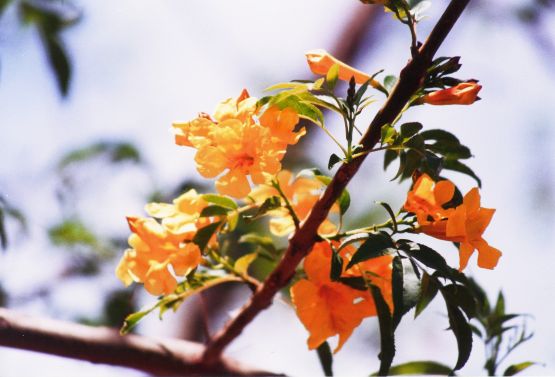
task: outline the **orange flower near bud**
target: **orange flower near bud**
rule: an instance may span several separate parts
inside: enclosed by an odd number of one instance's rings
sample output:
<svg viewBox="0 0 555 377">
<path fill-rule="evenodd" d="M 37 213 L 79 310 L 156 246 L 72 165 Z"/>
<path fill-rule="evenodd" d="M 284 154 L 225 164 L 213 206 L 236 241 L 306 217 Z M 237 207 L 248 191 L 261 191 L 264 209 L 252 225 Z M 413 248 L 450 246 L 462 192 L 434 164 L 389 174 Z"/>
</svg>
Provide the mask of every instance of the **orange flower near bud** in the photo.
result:
<svg viewBox="0 0 555 377">
<path fill-rule="evenodd" d="M 454 104 L 465 105 L 469 105 L 475 102 L 478 98 L 478 94 L 482 87 L 482 86 L 474 82 L 464 82 L 453 87 L 433 92 L 425 95 L 422 99 L 423 102 L 433 105 L 450 105 Z"/>
<path fill-rule="evenodd" d="M 294 178 L 291 172 L 287 170 L 283 170 L 278 173 L 276 177 L 281 189 L 288 200 L 300 221 L 303 221 L 308 215 L 319 198 L 321 191 L 325 186 L 324 184 L 314 177 L 300 177 Z M 273 217 L 270 221 L 270 231 L 277 236 L 285 236 L 291 233 L 295 230 L 294 222 L 287 208 L 283 207 L 268 212 Z M 279 191 L 268 183 L 267 183 L 254 189 L 249 195 L 256 203 L 261 204 L 267 199 L 274 196 L 280 197 Z M 318 233 L 321 235 L 328 235 L 336 233 L 337 227 L 334 223 L 327 219 L 319 226 Z M 337 212 L 339 208 L 335 204 L 329 212 Z M 285 202 L 281 204 L 285 207 Z"/>
<path fill-rule="evenodd" d="M 153 295 L 169 294 L 173 292 L 177 285 L 177 280 L 169 270 L 170 265 L 177 276 L 184 276 L 201 262 L 201 255 L 198 246 L 192 243 L 182 243 L 182 237 L 170 232 L 152 218 L 142 218 L 128 217 L 129 227 L 133 233 L 128 241 L 131 248 L 126 250 L 116 270 L 116 275 L 127 286 L 134 281 L 144 283 L 145 289 Z"/>
<path fill-rule="evenodd" d="M 327 242 L 321 242 L 316 244 L 304 262 L 304 269 L 308 279 L 301 279 L 291 287 L 291 298 L 299 318 L 310 334 L 307 342 L 309 349 L 315 349 L 330 337 L 339 335 L 338 344 L 333 353 L 338 352 L 352 333 L 360 324 L 364 318 L 377 315 L 373 298 L 369 291 L 363 291 L 352 288 L 344 284 L 330 280 L 331 248 Z M 391 292 L 391 256 L 384 256 L 369 260 L 354 267 L 359 271 L 358 277 L 362 269 L 370 281 L 380 288 L 389 306 L 393 308 Z M 348 247 L 342 255 L 346 265 L 347 259 L 347 250 L 353 250 Z M 358 276 L 354 272 L 349 276 Z"/>
<path fill-rule="evenodd" d="M 128 223 L 132 233 L 128 240 L 130 248 L 126 250 L 116 270 L 116 275 L 127 286 L 134 281 L 144 283 L 145 289 L 153 295 L 168 294 L 173 292 L 177 285 L 177 280 L 170 271 L 170 266 L 176 276 L 184 276 L 197 266 L 201 261 L 201 254 L 197 245 L 191 242 L 197 231 L 217 219 L 208 217 L 199 218 L 201 211 L 208 205 L 195 190 L 190 190 L 174 200 L 172 204 L 164 203 L 148 203 L 145 209 L 150 216 L 161 219 L 161 224 L 152 218 L 128 217 Z M 210 240 L 209 245 L 214 245 L 217 241 L 215 236 Z"/>
<path fill-rule="evenodd" d="M 323 49 L 316 49 L 306 52 L 307 61 L 311 71 L 315 74 L 325 76 L 333 65 L 337 64 L 339 68 L 338 77 L 340 79 L 349 82 L 353 76 L 357 84 L 365 84 L 371 77 L 371 76 L 342 62 Z M 370 83 L 371 86 L 376 87 L 381 85 L 373 79 Z"/>
<path fill-rule="evenodd" d="M 492 269 L 496 266 L 502 254 L 499 250 L 489 245 L 482 237 L 493 216 L 495 209 L 484 208 L 480 206 L 480 196 L 478 188 L 473 188 L 464 196 L 463 203 L 455 208 L 445 209 L 441 206 L 451 200 L 454 193 L 454 185 L 448 181 L 434 182 L 428 175 L 424 174 L 415 182 L 412 190 L 408 194 L 404 207 L 407 211 L 415 213 L 422 232 L 436 238 L 460 243 L 459 252 L 460 263 L 459 270 L 461 271 L 467 266 L 468 262 L 474 251 L 478 250 L 478 266 L 483 268 Z"/>
<path fill-rule="evenodd" d="M 242 199 L 250 193 L 252 184 L 258 185 L 264 183 L 267 177 L 275 175 L 281 168 L 281 161 L 286 151 L 287 145 L 296 143 L 304 133 L 304 129 L 294 133 L 294 128 L 300 119 L 292 109 L 281 110 L 271 107 L 262 114 L 257 105 L 257 99 L 250 96 L 245 89 L 238 98 L 225 100 L 218 105 L 213 118 L 204 114 L 189 122 L 173 124 L 175 132 L 176 144 L 196 148 L 195 162 L 199 173 L 206 178 L 217 178 L 216 187 L 219 193 Z M 260 123 L 256 120 L 260 115 Z"/>
</svg>

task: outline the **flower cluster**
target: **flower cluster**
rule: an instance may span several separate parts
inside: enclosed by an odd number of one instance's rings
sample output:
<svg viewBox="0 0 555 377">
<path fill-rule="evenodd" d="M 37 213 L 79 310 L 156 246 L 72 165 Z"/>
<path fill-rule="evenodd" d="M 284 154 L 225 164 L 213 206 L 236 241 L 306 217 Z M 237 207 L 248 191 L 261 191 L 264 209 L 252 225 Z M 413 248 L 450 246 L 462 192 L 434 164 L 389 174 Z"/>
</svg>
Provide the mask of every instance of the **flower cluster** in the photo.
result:
<svg viewBox="0 0 555 377">
<path fill-rule="evenodd" d="M 304 262 L 304 269 L 308 278 L 299 280 L 291 288 L 291 297 L 298 316 L 310 334 L 307 342 L 309 349 L 314 349 L 320 346 L 327 338 L 338 335 L 339 339 L 334 352 L 338 352 L 357 326 L 358 327 L 364 318 L 376 315 L 376 309 L 372 295 L 366 290 L 357 290 L 339 282 L 330 281 L 330 268 L 332 253 L 330 244 L 326 242 L 321 242 L 316 244 Z M 379 287 L 391 311 L 393 311 L 393 305 L 391 291 L 392 256 L 385 255 L 356 265 L 344 272 L 344 276 L 351 277 L 362 276 L 370 283 Z M 347 265 L 353 247 L 347 247 L 342 250 L 341 256 Z"/>
<path fill-rule="evenodd" d="M 262 114 L 256 98 L 250 97 L 245 89 L 238 98 L 225 100 L 217 106 L 213 118 L 206 114 L 201 114 L 195 119 L 189 122 L 172 124 L 176 132 L 175 140 L 178 145 L 193 147 L 197 149 L 195 160 L 199 173 L 206 178 L 219 177 L 216 182 L 216 187 L 219 193 L 238 198 L 245 198 L 251 190 L 251 184 L 248 179 L 249 175 L 253 184 L 261 184 L 267 181 L 267 176 L 273 176 L 281 170 L 281 161 L 289 144 L 295 144 L 305 133 L 304 128 L 296 133 L 294 129 L 300 118 L 291 108 L 280 109 L 275 106 L 269 107 Z"/>
<path fill-rule="evenodd" d="M 306 218 L 319 198 L 321 190 L 326 186 L 315 177 L 293 177 L 292 173 L 287 170 L 282 170 L 276 177 L 276 182 L 285 197 L 298 218 L 301 222 Z M 284 236 L 293 232 L 295 228 L 293 218 L 283 202 L 283 206 L 269 212 L 269 214 L 273 217 L 270 221 L 270 231 L 275 235 L 280 236 Z M 267 199 L 271 197 L 280 197 L 280 192 L 270 182 L 254 189 L 249 196 L 258 204 L 262 203 Z M 337 232 L 337 226 L 329 220 L 325 220 L 320 226 L 318 232 L 322 235 L 328 235 Z M 330 212 L 338 212 L 337 205 L 334 205 Z"/>
<path fill-rule="evenodd" d="M 464 196 L 463 203 L 453 208 L 444 208 L 444 205 L 452 199 L 456 188 L 453 183 L 446 180 L 435 183 L 428 175 L 422 174 L 415 183 L 412 190 L 408 194 L 407 199 L 404 205 L 405 210 L 414 213 L 421 228 L 422 232 L 436 238 L 460 243 L 459 251 L 460 261 L 459 271 L 462 271 L 467 265 L 470 258 L 476 249 L 478 250 L 478 267 L 493 269 L 496 265 L 502 253 L 497 249 L 489 245 L 482 237 L 494 214 L 494 209 L 480 207 L 480 196 L 478 188 L 473 188 Z"/>
<path fill-rule="evenodd" d="M 173 204 L 159 203 L 151 203 L 146 206 L 146 211 L 152 216 L 161 219 L 161 223 L 152 218 L 128 217 L 128 224 L 132 232 L 128 241 L 131 248 L 126 250 L 116 270 L 116 275 L 126 286 L 134 282 L 142 282 L 149 293 L 156 295 L 173 293 L 177 285 L 177 280 L 170 271 L 169 266 L 176 276 L 183 276 L 198 266 L 201 261 L 201 254 L 197 245 L 191 242 L 198 229 L 210 223 L 210 218 L 199 218 L 199 213 L 208 205 L 195 190 L 190 190 L 174 200 Z M 216 242 L 215 237 L 211 242 Z"/>
</svg>

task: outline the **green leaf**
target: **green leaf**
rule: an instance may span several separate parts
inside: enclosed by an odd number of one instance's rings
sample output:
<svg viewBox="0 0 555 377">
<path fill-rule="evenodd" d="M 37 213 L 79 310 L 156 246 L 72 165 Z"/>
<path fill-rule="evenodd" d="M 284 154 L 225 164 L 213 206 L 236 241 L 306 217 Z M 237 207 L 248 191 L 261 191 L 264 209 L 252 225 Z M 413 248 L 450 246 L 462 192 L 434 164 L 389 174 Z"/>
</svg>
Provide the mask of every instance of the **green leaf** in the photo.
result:
<svg viewBox="0 0 555 377">
<path fill-rule="evenodd" d="M 386 150 L 384 154 L 384 164 L 383 166 L 384 172 L 390 164 L 399 156 L 399 153 L 397 151 L 393 150 Z"/>
<path fill-rule="evenodd" d="M 341 194 L 337 202 L 338 202 L 339 207 L 340 215 L 344 215 L 350 206 L 351 200 L 349 192 L 345 189 L 344 189 Z"/>
<path fill-rule="evenodd" d="M 270 211 L 275 209 L 281 207 L 281 198 L 276 196 L 272 196 L 272 197 L 267 198 L 258 208 L 255 214 L 249 217 L 252 220 L 257 218 L 265 214 Z"/>
<path fill-rule="evenodd" d="M 398 80 L 396 76 L 392 75 L 387 75 L 384 79 L 384 85 L 383 85 L 388 92 L 391 92 L 397 81 Z"/>
<path fill-rule="evenodd" d="M 396 219 L 395 214 L 392 209 L 389 205 L 388 203 L 377 201 L 376 203 L 382 206 L 387 212 L 388 213 L 393 224 L 393 228 L 394 232 L 397 232 L 397 223 Z"/>
<path fill-rule="evenodd" d="M 386 124 L 382 126 L 381 131 L 381 143 L 384 144 L 391 144 L 394 142 L 397 135 L 397 132 L 393 126 L 389 124 Z"/>
<path fill-rule="evenodd" d="M 0 0 L 0 16 L 1 16 L 6 8 L 12 1 L 13 0 Z"/>
<path fill-rule="evenodd" d="M 456 302 L 451 302 L 453 301 L 451 296 L 447 294 L 443 294 L 447 308 L 450 327 L 456 338 L 458 349 L 458 358 L 455 366 L 452 370 L 460 370 L 466 363 L 470 355 L 472 348 L 472 331 L 467 320 L 459 307 L 458 307 Z"/>
<path fill-rule="evenodd" d="M 494 310 L 494 314 L 497 316 L 503 316 L 505 313 L 505 303 L 504 296 L 502 292 L 503 291 L 499 291 L 496 303 Z"/>
<path fill-rule="evenodd" d="M 450 367 L 444 365 L 433 361 L 417 361 L 396 365 L 391 367 L 389 371 L 389 375 L 450 375 L 451 371 L 452 371 Z M 371 376 L 377 375 L 376 373 Z"/>
<path fill-rule="evenodd" d="M 540 363 L 528 361 L 527 362 L 517 363 L 519 364 L 514 364 L 510 366 L 504 371 L 503 376 L 513 376 L 534 365 L 538 365 Z"/>
<path fill-rule="evenodd" d="M 107 158 L 112 162 L 117 163 L 129 161 L 135 163 L 139 163 L 141 159 L 140 153 L 136 147 L 129 142 L 99 141 L 91 144 L 84 147 L 73 150 L 66 154 L 58 163 L 58 169 L 62 170 L 73 164 L 86 162 L 95 158 L 103 157 Z"/>
<path fill-rule="evenodd" d="M 419 244 L 400 242 L 401 249 L 406 250 L 408 254 L 416 259 L 428 267 L 441 272 L 445 275 L 450 275 L 452 269 L 447 263 L 443 257 L 436 251 L 425 245 Z"/>
<path fill-rule="evenodd" d="M 348 264 L 346 268 L 347 269 L 351 268 L 354 265 L 363 261 L 385 255 L 389 254 L 391 252 L 388 249 L 394 248 L 395 246 L 391 238 L 388 234 L 384 232 L 373 234 L 369 234 L 369 236 L 366 240 L 357 250 Z"/>
<path fill-rule="evenodd" d="M 420 167 L 422 160 L 421 154 L 412 149 L 406 152 L 405 162 L 401 177 L 401 180 L 405 179 L 410 178 L 415 171 L 417 169 Z"/>
<path fill-rule="evenodd" d="M 321 365 L 324 372 L 325 376 L 333 376 L 332 363 L 333 365 L 333 356 L 329 345 L 325 340 L 317 349 L 317 354 Z"/>
<path fill-rule="evenodd" d="M 8 241 L 6 232 L 5 227 L 5 218 L 3 209 L 1 205 L 0 206 L 0 245 L 3 250 L 5 250 L 6 249 L 8 245 Z"/>
<path fill-rule="evenodd" d="M 377 286 L 371 285 L 370 288 L 376 308 L 379 322 L 380 336 L 381 350 L 378 356 L 380 360 L 380 367 L 378 373 L 379 376 L 387 376 L 395 354 L 395 346 L 393 322 L 391 314 L 388 306 L 384 299 L 380 290 Z"/>
<path fill-rule="evenodd" d="M 249 233 L 240 237 L 238 243 L 250 243 L 258 245 L 271 253 L 275 253 L 276 251 L 272 238 L 267 236 L 262 236 L 256 233 Z"/>
<path fill-rule="evenodd" d="M 80 220 L 74 219 L 68 219 L 48 229 L 48 234 L 51 242 L 57 246 L 69 246 L 84 245 L 93 247 L 98 245 L 98 239 Z"/>
<path fill-rule="evenodd" d="M 202 199 L 210 203 L 215 204 L 221 207 L 228 208 L 234 210 L 236 210 L 238 207 L 234 200 L 228 197 L 220 195 L 214 194 L 202 194 Z"/>
<path fill-rule="evenodd" d="M 464 312 L 468 318 L 472 318 L 476 316 L 476 301 L 474 297 L 467 287 L 463 285 L 457 284 L 450 284 L 441 288 L 443 293 L 451 296 L 451 302 L 461 308 Z"/>
<path fill-rule="evenodd" d="M 410 123 L 405 123 L 401 125 L 400 130 L 400 136 L 406 139 L 410 138 L 418 133 L 423 127 L 421 123 L 415 122 L 408 122 Z"/>
<path fill-rule="evenodd" d="M 400 322 L 403 316 L 417 304 L 420 291 L 420 282 L 415 272 L 415 268 L 409 259 L 397 256 L 393 259 L 392 282 L 392 291 L 394 307 L 393 318 L 393 325 L 395 329 Z"/>
<path fill-rule="evenodd" d="M 231 232 L 235 230 L 239 222 L 239 220 L 240 216 L 238 211 L 233 211 L 229 213 L 228 212 L 226 227 L 226 232 Z"/>
<path fill-rule="evenodd" d="M 71 66 L 65 49 L 61 41 L 57 35 L 46 32 L 41 32 L 43 46 L 47 54 L 49 63 L 55 74 L 57 81 L 59 91 L 65 97 L 68 93 L 71 76 Z"/>
<path fill-rule="evenodd" d="M 329 159 L 328 166 L 328 170 L 332 170 L 330 169 L 334 168 L 332 167 L 343 160 L 338 156 L 335 154 L 331 154 Z"/>
<path fill-rule="evenodd" d="M 326 73 L 326 78 L 325 83 L 326 81 L 326 86 L 332 91 L 333 91 L 336 85 L 338 79 L 339 69 L 339 65 L 337 64 L 333 64 L 328 70 L 327 75 Z"/>
<path fill-rule="evenodd" d="M 330 280 L 333 281 L 338 281 L 343 271 L 343 260 L 341 256 L 337 251 L 333 249 L 333 245 L 332 248 L 332 256 L 331 261 L 330 276 Z"/>
<path fill-rule="evenodd" d="M 432 278 L 424 271 L 421 283 L 421 288 L 419 297 L 415 308 L 415 312 L 414 319 L 423 312 L 423 311 L 435 297 L 437 294 L 439 289 L 438 286 Z"/>
<path fill-rule="evenodd" d="M 247 274 L 247 271 L 252 262 L 254 262 L 258 256 L 258 252 L 254 252 L 242 256 L 238 259 L 236 261 L 234 265 L 235 270 L 239 273 L 242 274 Z"/>
<path fill-rule="evenodd" d="M 230 210 L 229 208 L 224 207 L 217 205 L 211 205 L 206 207 L 201 211 L 200 216 L 201 217 L 225 216 L 227 216 L 227 215 Z"/>
<path fill-rule="evenodd" d="M 440 141 L 449 142 L 453 144 L 457 144 L 461 145 L 459 140 L 456 136 L 449 132 L 441 129 L 433 129 L 431 130 L 427 130 L 420 133 L 424 140 L 435 140 Z"/>
<path fill-rule="evenodd" d="M 222 223 L 222 221 L 218 221 L 210 224 L 206 226 L 199 229 L 191 241 L 198 246 L 201 252 L 204 252 L 205 248 L 212 237 L 216 232 Z"/>
<path fill-rule="evenodd" d="M 465 174 L 475 179 L 479 187 L 481 188 L 481 181 L 479 177 L 473 172 L 473 170 L 466 165 L 461 162 L 457 160 L 446 160 L 444 163 L 444 169 L 452 170 L 458 172 Z"/>
</svg>

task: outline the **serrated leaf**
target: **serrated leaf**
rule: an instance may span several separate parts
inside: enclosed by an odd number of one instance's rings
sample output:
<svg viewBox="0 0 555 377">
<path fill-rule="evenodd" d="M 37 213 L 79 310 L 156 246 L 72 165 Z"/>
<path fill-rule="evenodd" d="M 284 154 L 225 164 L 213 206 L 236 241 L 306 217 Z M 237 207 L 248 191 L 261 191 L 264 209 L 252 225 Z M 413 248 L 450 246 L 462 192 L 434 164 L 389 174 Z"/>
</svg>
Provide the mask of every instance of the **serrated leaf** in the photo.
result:
<svg viewBox="0 0 555 377">
<path fill-rule="evenodd" d="M 421 166 L 422 158 L 421 154 L 413 150 L 409 150 L 406 154 L 404 168 L 401 175 L 401 180 L 406 179 L 412 177 L 412 174 Z"/>
<path fill-rule="evenodd" d="M 388 234 L 384 232 L 373 234 L 369 234 L 368 238 L 363 243 L 357 250 L 352 257 L 346 268 L 347 269 L 351 268 L 354 265 L 363 261 L 374 258 L 389 254 L 391 252 L 388 249 L 394 248 L 395 246 L 391 238 Z"/>
<path fill-rule="evenodd" d="M 435 297 L 437 294 L 439 289 L 437 285 L 433 279 L 424 271 L 421 283 L 421 288 L 419 297 L 415 309 L 415 313 L 414 318 L 417 318 Z"/>
<path fill-rule="evenodd" d="M 202 194 L 202 199 L 209 203 L 215 204 L 221 207 L 228 208 L 234 210 L 236 210 L 238 207 L 234 200 L 226 196 L 219 195 L 215 194 Z"/>
<path fill-rule="evenodd" d="M 333 376 L 333 371 L 332 367 L 333 363 L 333 357 L 330 346 L 325 340 L 317 349 L 317 354 L 325 376 Z"/>
<path fill-rule="evenodd" d="M 395 345 L 393 321 L 389 308 L 383 297 L 379 288 L 371 284 L 370 288 L 375 305 L 378 317 L 380 333 L 380 341 L 381 347 L 378 357 L 380 360 L 380 367 L 378 373 L 379 376 L 387 376 L 395 354 Z"/>
<path fill-rule="evenodd" d="M 450 367 L 444 365 L 433 361 L 417 361 L 396 365 L 391 367 L 389 371 L 389 375 L 450 375 L 451 371 L 452 371 Z M 373 376 L 377 376 L 377 372 L 371 375 Z"/>
<path fill-rule="evenodd" d="M 452 269 L 445 260 L 438 252 L 427 246 L 422 244 L 416 244 L 418 248 L 414 249 L 407 250 L 410 254 L 413 257 L 428 267 L 432 268 L 434 270 L 439 271 L 446 275 L 450 274 Z"/>
<path fill-rule="evenodd" d="M 538 365 L 540 363 L 527 361 L 528 362 L 517 363 L 519 364 L 514 364 L 510 366 L 504 371 L 503 376 L 513 376 L 534 365 Z"/>
<path fill-rule="evenodd" d="M 420 282 L 417 278 L 412 265 L 408 259 L 404 258 L 404 259 L 397 256 L 393 259 L 392 282 L 392 289 L 394 306 L 393 321 L 394 328 L 397 327 L 402 317 L 415 306 L 418 301 L 420 289 Z"/>
<path fill-rule="evenodd" d="M 218 221 L 201 228 L 198 230 L 192 240 L 192 242 L 196 244 L 199 248 L 201 252 L 204 252 L 205 248 L 212 237 L 216 232 L 222 223 L 222 221 Z"/>
<path fill-rule="evenodd" d="M 242 274 L 247 274 L 247 271 L 252 262 L 258 257 L 258 253 L 254 252 L 242 256 L 238 259 L 236 261 L 234 265 L 235 270 L 239 273 Z"/>
<path fill-rule="evenodd" d="M 331 154 L 328 163 L 328 170 L 330 170 L 334 167 L 333 166 L 342 161 L 342 159 L 338 156 L 335 154 Z"/>
<path fill-rule="evenodd" d="M 211 205 L 206 207 L 205 207 L 201 212 L 199 216 L 202 217 L 225 216 L 227 216 L 228 212 L 232 210 L 231 209 L 217 205 Z"/>
</svg>

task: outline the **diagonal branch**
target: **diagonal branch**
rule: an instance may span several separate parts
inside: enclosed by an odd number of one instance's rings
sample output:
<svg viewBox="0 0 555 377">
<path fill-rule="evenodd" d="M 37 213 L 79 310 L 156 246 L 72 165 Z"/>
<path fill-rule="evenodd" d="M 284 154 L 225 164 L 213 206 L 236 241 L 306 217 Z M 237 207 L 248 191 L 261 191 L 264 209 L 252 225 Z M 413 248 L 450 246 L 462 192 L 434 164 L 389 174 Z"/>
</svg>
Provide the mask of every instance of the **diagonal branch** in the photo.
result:
<svg viewBox="0 0 555 377">
<path fill-rule="evenodd" d="M 295 233 L 290 240 L 288 248 L 280 263 L 242 309 L 240 313 L 221 330 L 207 347 L 202 358 L 209 363 L 217 362 L 226 346 L 233 341 L 252 320 L 263 310 L 270 306 L 276 293 L 288 284 L 295 272 L 296 267 L 308 253 L 318 239 L 317 230 L 319 226 L 326 218 L 330 209 L 359 169 L 367 154 L 363 154 L 340 167 L 325 191 L 313 208 L 307 219 Z M 415 55 L 402 70 L 397 84 L 383 106 L 376 115 L 360 142 L 366 151 L 371 149 L 379 142 L 382 126 L 393 121 L 400 113 L 413 94 L 418 90 L 435 54 L 468 4 L 470 0 L 452 0 L 427 39 Z"/>
<path fill-rule="evenodd" d="M 202 361 L 200 357 L 204 349 L 202 345 L 192 342 L 171 339 L 157 340 L 136 335 L 120 336 L 118 332 L 109 328 L 93 327 L 49 319 L 25 316 L 0 307 L 0 346 L 4 346 L 50 354 L 87 361 L 131 368 L 159 376 L 210 375 L 259 376 L 276 375 L 269 372 L 247 367 L 229 359 L 223 359 L 218 363 L 208 364 Z"/>
</svg>

